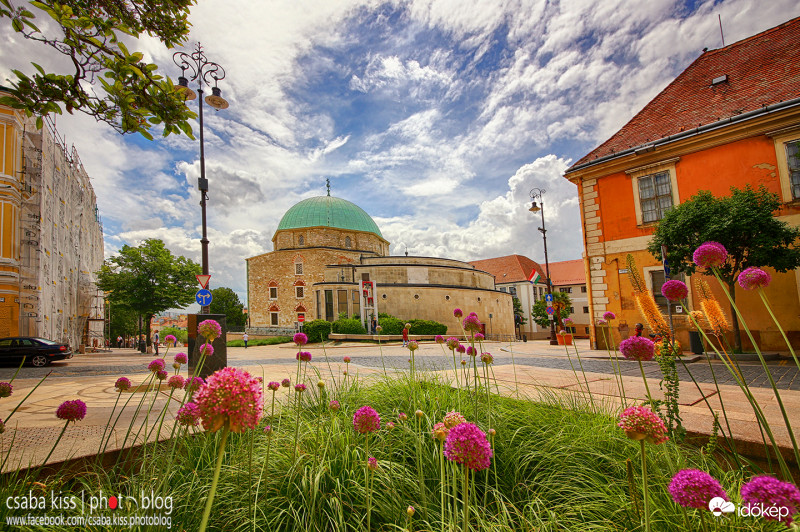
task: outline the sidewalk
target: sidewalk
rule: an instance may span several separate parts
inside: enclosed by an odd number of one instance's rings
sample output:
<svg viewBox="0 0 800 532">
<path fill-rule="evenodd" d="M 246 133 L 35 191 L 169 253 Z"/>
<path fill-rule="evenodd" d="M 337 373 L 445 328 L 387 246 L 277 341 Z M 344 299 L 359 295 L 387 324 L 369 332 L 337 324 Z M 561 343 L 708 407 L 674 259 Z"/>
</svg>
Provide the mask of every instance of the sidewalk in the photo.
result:
<svg viewBox="0 0 800 532">
<path fill-rule="evenodd" d="M 105 354 L 81 355 L 75 358 L 74 371 L 128 362 L 120 367 L 142 366 L 142 372 L 114 375 L 49 377 L 31 396 L 6 425 L 6 432 L 0 436 L 0 450 L 4 459 L 13 438 L 13 448 L 3 472 L 39 465 L 46 457 L 64 425 L 55 415 L 56 408 L 65 400 L 82 399 L 88 406 L 85 420 L 70 424 L 48 464 L 96 454 L 115 401 L 121 397 L 114 418 L 130 394 L 119 395 L 113 386 L 117 378 L 126 375 L 136 387 L 150 377 L 145 365 L 154 357 L 130 355 L 131 350 L 115 350 Z M 565 348 L 536 341 L 514 344 L 490 342 L 485 346 L 495 356 L 494 373 L 501 393 L 534 399 L 560 397 L 589 397 L 586 393 L 587 381 L 592 400 L 615 416 L 624 404 L 611 373 L 586 372 L 586 383 L 575 361 L 578 380 L 571 370 L 525 365 L 526 359 L 549 357 L 560 359 L 565 357 Z M 720 385 L 720 395 L 713 384 L 700 383 L 698 388 L 691 382 L 681 381 L 680 402 L 684 426 L 693 435 L 709 435 L 714 421 L 709 407 L 720 414 L 720 422 L 726 434 L 728 429 L 721 414 L 720 399 L 724 402 L 738 451 L 758 457 L 764 453 L 760 432 L 751 407 L 738 386 Z M 290 344 L 228 349 L 228 364 L 242 367 L 267 382 L 293 376 L 295 347 Z M 351 356 L 350 374 L 365 378 L 382 374 L 379 351 L 388 359 L 406 362 L 408 350 L 398 345 L 345 344 L 325 347 L 336 381 L 340 380 L 344 369 L 343 356 Z M 752 388 L 753 393 L 764 411 L 780 446 L 791 450 L 791 442 L 771 388 Z M 121 449 L 140 398 L 138 393 L 131 401 L 111 434 L 108 451 Z M 14 394 L 0 401 L 0 417 L 4 418 L 37 383 L 39 379 L 19 378 L 14 381 Z M 643 401 L 646 395 L 642 378 L 622 376 L 628 405 Z M 303 349 L 313 352 L 314 364 L 330 387 L 331 376 L 320 345 L 310 345 Z M 800 409 L 800 390 L 781 390 L 781 397 L 792 421 L 798 418 L 792 414 Z M 424 342 L 416 353 L 417 362 L 442 360 L 441 346 Z M 154 402 L 148 432 L 152 429 L 153 420 L 169 399 L 169 388 L 164 384 Z M 169 437 L 180 394 L 176 394 L 165 418 L 161 433 L 161 439 Z M 581 358 L 606 357 L 606 351 L 590 351 L 587 345 L 580 345 Z M 655 399 L 663 398 L 657 378 L 648 378 L 648 385 Z M 144 413 L 150 404 L 154 394 L 149 395 L 133 427 L 135 433 L 144 421 Z M 129 436 L 124 447 L 144 443 L 144 428 L 137 438 Z M 438 374 L 448 377 L 455 384 L 452 370 L 438 370 Z M 511 365 L 511 348 L 517 364 Z M 153 430 L 149 442 L 157 439 Z M 796 437 L 800 438 L 800 432 L 793 426 Z M 181 374 L 186 376 L 185 366 Z"/>
</svg>

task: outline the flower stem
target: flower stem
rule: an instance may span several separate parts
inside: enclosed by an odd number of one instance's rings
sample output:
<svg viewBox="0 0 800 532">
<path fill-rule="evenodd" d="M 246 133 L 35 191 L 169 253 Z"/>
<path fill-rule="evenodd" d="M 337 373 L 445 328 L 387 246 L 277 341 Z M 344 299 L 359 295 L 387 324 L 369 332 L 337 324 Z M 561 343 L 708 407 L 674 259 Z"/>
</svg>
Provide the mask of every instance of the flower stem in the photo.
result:
<svg viewBox="0 0 800 532">
<path fill-rule="evenodd" d="M 638 359 L 638 362 L 643 380 L 646 390 L 646 392 L 649 404 L 653 405 L 653 401 L 652 397 L 647 381 L 643 367 L 642 361 Z"/>
<path fill-rule="evenodd" d="M 228 425 L 226 424 L 223 429 L 222 435 L 218 450 L 216 463 L 212 479 L 212 483 L 210 489 L 199 530 L 199 532 L 204 532 L 207 526 L 220 474 L 222 461 L 223 461 L 227 439 L 230 431 Z"/>
<path fill-rule="evenodd" d="M 463 510 L 463 532 L 468 532 L 468 521 L 469 481 L 469 468 L 464 464 L 464 470 L 465 474 L 464 479 L 464 487 Z"/>
<path fill-rule="evenodd" d="M 797 357 L 795 352 L 784 331 L 772 310 L 765 293 L 764 292 L 763 288 L 759 287 L 758 291 L 761 298 L 770 315 L 778 328 L 789 350 L 791 355 L 800 370 L 800 361 Z"/>
<path fill-rule="evenodd" d="M 44 467 L 51 456 L 53 452 L 63 436 L 69 424 L 69 421 L 67 421 L 61 431 L 53 446 L 47 456 L 42 463 L 39 470 L 40 470 Z"/>
<path fill-rule="evenodd" d="M 118 404 L 122 391 L 120 390 L 118 394 L 108 420 L 104 428 L 104 432 L 101 438 L 100 443 L 97 454 L 100 455 L 103 447 L 103 442 L 105 439 L 106 433 L 111 423 L 112 418 Z"/>
<path fill-rule="evenodd" d="M 647 469 L 645 444 L 645 440 L 641 440 L 640 439 L 643 482 L 643 495 L 644 509 L 645 531 L 650 532 L 650 518 L 649 505 Z"/>
</svg>

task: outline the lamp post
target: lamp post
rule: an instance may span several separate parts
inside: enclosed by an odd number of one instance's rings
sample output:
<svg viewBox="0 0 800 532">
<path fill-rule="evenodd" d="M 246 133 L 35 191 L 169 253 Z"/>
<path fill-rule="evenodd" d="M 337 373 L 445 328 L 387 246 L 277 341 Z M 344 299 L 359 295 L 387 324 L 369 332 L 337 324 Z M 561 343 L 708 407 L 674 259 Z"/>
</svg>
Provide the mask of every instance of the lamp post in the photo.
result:
<svg viewBox="0 0 800 532">
<path fill-rule="evenodd" d="M 201 206 L 202 236 L 201 240 L 202 274 L 209 275 L 208 244 L 206 218 L 206 207 L 208 187 L 208 182 L 205 175 L 203 104 L 204 101 L 216 110 L 226 109 L 230 104 L 221 96 L 221 91 L 217 85 L 219 80 L 225 79 L 225 71 L 219 64 L 208 61 L 199 42 L 194 50 L 191 54 L 180 52 L 173 54 L 174 63 L 181 69 L 181 75 L 178 82 L 178 89 L 184 94 L 186 101 L 195 100 L 199 93 L 200 169 L 200 176 L 198 180 L 198 188 L 201 194 Z M 213 80 L 212 94 L 203 99 L 203 84 L 211 86 Z M 189 81 L 196 81 L 198 85 L 197 94 L 188 85 Z M 208 314 L 209 310 L 208 306 L 201 307 L 201 313 Z"/>
<path fill-rule="evenodd" d="M 538 230 L 543 234 L 544 251 L 546 267 L 547 281 L 547 293 L 552 295 L 552 285 L 549 267 L 549 263 L 547 250 L 546 231 L 543 208 L 542 195 L 546 192 L 544 189 L 534 188 L 530 190 L 530 196 L 532 201 L 532 205 L 529 211 L 534 213 L 541 212 L 542 226 Z M 555 329 L 555 320 L 559 317 L 554 315 L 550 323 L 550 345 L 558 345 Z M 537 199 L 539 203 L 537 206 Z"/>
</svg>

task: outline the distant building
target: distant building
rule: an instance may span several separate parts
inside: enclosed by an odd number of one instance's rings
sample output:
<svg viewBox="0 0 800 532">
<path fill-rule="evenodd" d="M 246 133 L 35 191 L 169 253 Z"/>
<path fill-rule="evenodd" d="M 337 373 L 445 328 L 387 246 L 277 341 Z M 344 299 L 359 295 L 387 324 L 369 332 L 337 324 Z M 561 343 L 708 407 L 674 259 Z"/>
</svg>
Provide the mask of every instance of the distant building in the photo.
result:
<svg viewBox="0 0 800 532">
<path fill-rule="evenodd" d="M 589 305 L 584 262 L 582 259 L 572 260 L 550 263 L 551 278 L 553 292 L 564 292 L 570 297 L 571 303 L 569 318 L 573 320 L 569 329 L 575 336 L 586 338 L 590 336 L 591 317 Z"/>
<path fill-rule="evenodd" d="M 3 148 L 0 156 L 0 336 L 38 336 L 69 343 L 73 348 L 81 345 L 104 346 L 104 294 L 95 287 L 95 273 L 102 265 L 104 257 L 103 231 L 91 182 L 74 147 L 68 150 L 51 121 L 46 120 L 44 129 L 35 129 L 35 119 L 26 119 L 21 111 L 0 105 L 0 136 Z M 7 90 L 0 87 L 0 94 L 8 96 Z"/>
<path fill-rule="evenodd" d="M 188 318 L 187 314 L 179 314 L 168 313 L 155 316 L 151 319 L 151 324 L 150 331 L 160 330 L 166 327 L 171 327 L 183 330 L 187 330 L 188 326 Z"/>
</svg>

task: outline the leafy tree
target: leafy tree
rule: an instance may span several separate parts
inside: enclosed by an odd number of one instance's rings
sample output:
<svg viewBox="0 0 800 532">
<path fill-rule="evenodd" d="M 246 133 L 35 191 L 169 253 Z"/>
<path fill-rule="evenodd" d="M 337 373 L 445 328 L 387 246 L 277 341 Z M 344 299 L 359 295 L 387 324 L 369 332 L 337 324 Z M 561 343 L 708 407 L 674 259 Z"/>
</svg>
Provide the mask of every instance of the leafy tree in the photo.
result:
<svg viewBox="0 0 800 532">
<path fill-rule="evenodd" d="M 239 299 L 238 295 L 231 289 L 227 287 L 220 287 L 211 290 L 212 296 L 212 300 L 209 309 L 212 314 L 226 314 L 226 322 L 228 326 L 240 327 L 245 325 L 246 321 L 246 315 L 243 311 L 244 305 Z"/>
<path fill-rule="evenodd" d="M 116 305 L 109 305 L 108 310 L 110 318 L 110 340 L 115 344 L 117 336 L 128 336 L 136 334 L 138 323 L 138 314 L 133 310 L 124 306 Z"/>
<path fill-rule="evenodd" d="M 148 346 L 151 341 L 150 323 L 153 316 L 171 308 L 181 308 L 194 302 L 194 294 L 196 290 L 196 275 L 202 272 L 200 266 L 191 260 L 181 256 L 175 258 L 160 239 L 147 239 L 138 247 L 123 246 L 118 255 L 108 258 L 97 275 L 97 287 L 109 293 L 108 298 L 116 308 L 123 307 L 134 311 L 144 317 Z"/>
<path fill-rule="evenodd" d="M 512 297 L 513 308 L 513 312 L 515 317 L 515 325 L 525 325 L 528 321 L 524 314 L 524 310 L 522 309 L 522 305 L 520 299 L 516 297 Z"/>
<path fill-rule="evenodd" d="M 567 292 L 553 292 L 553 305 L 555 309 L 556 325 L 557 330 L 561 326 L 562 320 L 570 315 L 571 299 Z M 550 318 L 546 311 L 547 304 L 544 297 L 536 302 L 533 306 L 531 314 L 535 323 L 542 327 L 549 327 Z"/>
<path fill-rule="evenodd" d="M 182 329 L 172 326 L 167 326 L 160 329 L 160 341 L 163 342 L 167 335 L 171 335 L 175 336 L 178 341 L 183 344 L 186 345 L 188 341 L 188 330 Z"/>
<path fill-rule="evenodd" d="M 718 271 L 734 302 L 736 295 L 736 281 L 740 272 L 749 267 L 770 267 L 779 272 L 790 271 L 800 266 L 800 230 L 775 218 L 773 214 L 780 209 L 781 203 L 777 195 L 771 193 L 762 185 L 756 191 L 748 185 L 742 190 L 732 187 L 730 196 L 716 197 L 708 191 L 701 191 L 690 199 L 667 212 L 659 223 L 647 250 L 655 257 L 661 260 L 661 245 L 666 246 L 666 256 L 672 270 L 690 275 L 694 274 L 697 268 L 692 259 L 693 253 L 698 246 L 707 241 L 714 241 L 723 244 L 728 252 L 728 260 Z M 731 310 L 736 351 L 741 351 L 741 333 L 736 315 L 731 304 Z M 712 271 L 702 270 L 702 274 L 713 275 Z"/>
<path fill-rule="evenodd" d="M 192 138 L 190 122 L 196 115 L 185 106 L 183 97 L 170 80 L 157 73 L 157 65 L 143 62 L 144 53 L 128 50 L 121 39 L 146 35 L 158 39 L 169 48 L 185 43 L 189 33 L 188 13 L 195 0 L 99 0 L 90 2 L 77 0 L 45 0 L 25 2 L 19 7 L 10 0 L 0 0 L 0 20 L 7 19 L 14 31 L 28 39 L 51 47 L 67 57 L 74 70 L 64 74 L 48 72 L 34 62 L 35 71 L 31 76 L 15 69 L 16 80 L 12 82 L 12 97 L 0 97 L 0 102 L 25 111 L 28 116 L 37 115 L 37 128 L 42 126 L 42 116 L 53 113 L 62 114 L 62 106 L 69 113 L 78 110 L 108 124 L 121 133 L 139 133 L 151 140 L 150 128 L 162 124 L 164 136 L 182 132 Z M 33 9 L 45 20 L 39 28 Z M 99 84 L 103 92 L 94 91 Z"/>
</svg>

